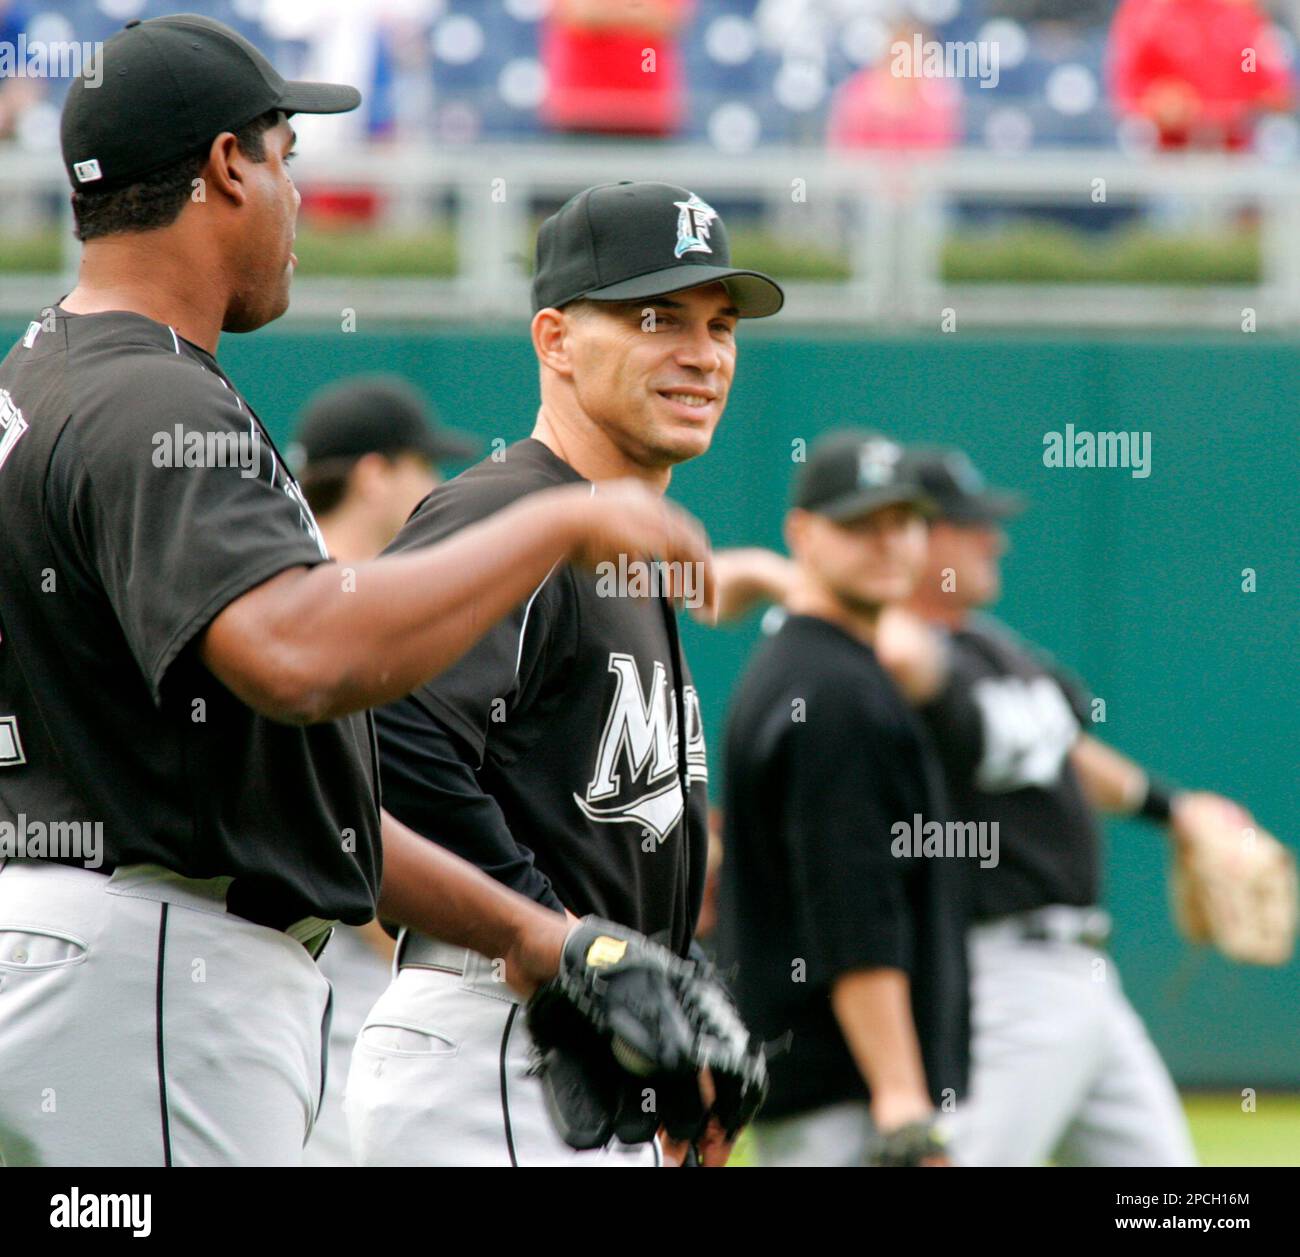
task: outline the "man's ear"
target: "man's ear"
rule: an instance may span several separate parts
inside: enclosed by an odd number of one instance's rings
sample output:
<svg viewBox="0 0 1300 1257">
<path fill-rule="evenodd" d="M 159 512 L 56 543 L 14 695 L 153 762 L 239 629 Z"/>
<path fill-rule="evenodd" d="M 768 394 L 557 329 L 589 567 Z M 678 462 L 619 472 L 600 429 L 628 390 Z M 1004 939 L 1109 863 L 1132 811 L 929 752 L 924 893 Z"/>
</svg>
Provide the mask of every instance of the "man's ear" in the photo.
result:
<svg viewBox="0 0 1300 1257">
<path fill-rule="evenodd" d="M 537 313 L 532 320 L 531 333 L 534 348 L 539 363 L 564 376 L 572 376 L 573 370 L 570 348 L 573 319 L 563 311 L 553 308 L 545 308 Z"/>
<path fill-rule="evenodd" d="M 246 203 L 248 194 L 243 172 L 249 159 L 240 148 L 235 135 L 231 132 L 222 132 L 213 141 L 209 151 L 208 160 L 201 175 L 205 200 L 214 196 L 224 196 L 235 204 L 241 206 Z"/>
</svg>

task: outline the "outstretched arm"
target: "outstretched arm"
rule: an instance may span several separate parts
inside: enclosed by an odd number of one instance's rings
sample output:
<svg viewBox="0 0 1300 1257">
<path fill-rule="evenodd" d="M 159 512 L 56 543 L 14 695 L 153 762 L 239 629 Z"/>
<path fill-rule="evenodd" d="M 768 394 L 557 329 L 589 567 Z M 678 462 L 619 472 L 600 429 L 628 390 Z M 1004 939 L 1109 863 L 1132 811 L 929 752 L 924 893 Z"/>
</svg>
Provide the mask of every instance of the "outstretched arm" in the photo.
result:
<svg viewBox="0 0 1300 1257">
<path fill-rule="evenodd" d="M 1100 811 L 1110 814 L 1140 816 L 1169 827 L 1170 836 L 1178 841 L 1184 840 L 1192 830 L 1209 821 L 1243 830 L 1253 824 L 1250 812 L 1224 796 L 1204 791 L 1173 791 L 1151 778 L 1139 764 L 1092 736 L 1083 733 L 1070 752 L 1071 763 L 1090 803 Z"/>
<path fill-rule="evenodd" d="M 689 516 L 640 484 L 623 482 L 598 487 L 594 495 L 587 485 L 540 491 L 438 544 L 416 552 L 390 555 L 347 569 L 333 563 L 282 572 L 225 606 L 205 632 L 200 648 L 202 661 L 235 695 L 264 716 L 288 723 L 313 724 L 397 699 L 448 667 L 543 580 L 555 563 L 568 560 L 592 564 L 621 555 L 703 565 L 706 605 L 714 598 L 706 534 Z"/>
<path fill-rule="evenodd" d="M 1071 750 L 1070 759 L 1088 800 L 1094 808 L 1105 813 L 1126 815 L 1135 813 L 1144 802 L 1148 792 L 1148 776 L 1137 763 L 1090 735 L 1082 734 Z"/>
<path fill-rule="evenodd" d="M 773 551 L 758 547 L 743 547 L 717 551 L 713 557 L 718 589 L 717 621 L 724 622 L 738 619 L 762 604 L 784 604 L 795 583 L 795 566 L 793 561 Z"/>
</svg>

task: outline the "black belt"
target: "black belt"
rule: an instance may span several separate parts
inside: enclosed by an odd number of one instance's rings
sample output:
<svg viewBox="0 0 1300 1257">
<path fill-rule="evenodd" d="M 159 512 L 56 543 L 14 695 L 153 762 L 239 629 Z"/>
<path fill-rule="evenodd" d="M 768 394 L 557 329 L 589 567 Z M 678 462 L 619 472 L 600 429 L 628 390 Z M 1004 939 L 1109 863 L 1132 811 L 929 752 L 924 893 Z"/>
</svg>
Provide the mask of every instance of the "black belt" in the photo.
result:
<svg viewBox="0 0 1300 1257">
<path fill-rule="evenodd" d="M 1015 936 L 1026 941 L 1077 944 L 1103 950 L 1109 943 L 1112 931 L 1109 914 L 1098 908 L 1079 908 L 1063 905 L 1052 905 L 1047 907 L 993 919 L 986 924 L 1009 926 Z"/>
<path fill-rule="evenodd" d="M 211 902 L 219 905 L 232 916 L 289 936 L 302 945 L 313 958 L 319 958 L 330 939 L 336 922 L 303 914 L 300 909 L 292 909 L 268 896 L 236 894 L 237 906 L 230 906 L 228 892 L 218 898 L 212 897 Z M 105 864 L 91 871 L 110 877 L 116 871 L 116 867 Z M 190 879 L 167 869 L 172 876 L 201 885 L 202 879 Z"/>
</svg>

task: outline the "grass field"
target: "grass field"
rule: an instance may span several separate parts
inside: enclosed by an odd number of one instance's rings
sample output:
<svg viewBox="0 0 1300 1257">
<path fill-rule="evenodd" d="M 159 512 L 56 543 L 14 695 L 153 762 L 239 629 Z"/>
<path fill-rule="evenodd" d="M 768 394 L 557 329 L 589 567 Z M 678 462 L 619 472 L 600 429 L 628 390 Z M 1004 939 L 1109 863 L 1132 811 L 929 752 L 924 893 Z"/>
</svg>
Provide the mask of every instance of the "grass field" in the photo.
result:
<svg viewBox="0 0 1300 1257">
<path fill-rule="evenodd" d="M 1197 1151 L 1203 1164 L 1209 1166 L 1300 1166 L 1300 1094 L 1264 1093 L 1258 1096 L 1255 1113 L 1242 1113 L 1240 1097 L 1233 1094 L 1221 1095 L 1194 1093 L 1183 1096 Z"/>
<path fill-rule="evenodd" d="M 1257 1098 L 1255 1113 L 1242 1113 L 1240 1096 L 1232 1094 L 1186 1093 L 1183 1098 L 1197 1151 L 1203 1166 L 1300 1166 L 1300 1094 L 1261 1093 Z M 752 1152 L 743 1136 L 733 1154 L 730 1165 L 743 1167 L 752 1164 Z"/>
</svg>

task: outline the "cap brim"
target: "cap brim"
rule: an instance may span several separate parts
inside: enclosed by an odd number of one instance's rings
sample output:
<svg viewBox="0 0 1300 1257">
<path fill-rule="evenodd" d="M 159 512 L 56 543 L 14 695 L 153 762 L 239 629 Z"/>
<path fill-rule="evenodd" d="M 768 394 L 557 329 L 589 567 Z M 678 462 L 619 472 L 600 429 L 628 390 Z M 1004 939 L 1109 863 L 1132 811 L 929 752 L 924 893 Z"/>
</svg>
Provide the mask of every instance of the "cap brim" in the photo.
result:
<svg viewBox="0 0 1300 1257">
<path fill-rule="evenodd" d="M 719 282 L 724 283 L 734 301 L 741 318 L 767 317 L 778 312 L 784 304 L 784 292 L 776 282 L 761 272 L 725 267 L 685 264 L 663 269 L 580 294 L 582 298 L 599 301 L 630 301 L 666 295 Z"/>
<path fill-rule="evenodd" d="M 980 524 L 995 523 L 1019 515 L 1026 509 L 1027 503 L 1021 495 L 1013 493 L 987 493 L 970 498 L 954 509 L 940 512 L 942 518 L 957 524 Z"/>
<path fill-rule="evenodd" d="M 304 81 L 290 81 L 286 82 L 276 106 L 287 114 L 333 114 L 346 112 L 356 109 L 361 103 L 362 97 L 358 89 L 349 85 Z"/>
<path fill-rule="evenodd" d="M 890 488 L 862 491 L 823 505 L 803 508 L 838 523 L 848 523 L 862 518 L 887 507 L 899 505 L 912 505 L 923 515 L 930 519 L 937 513 L 936 504 L 922 492 L 902 485 Z"/>
</svg>

